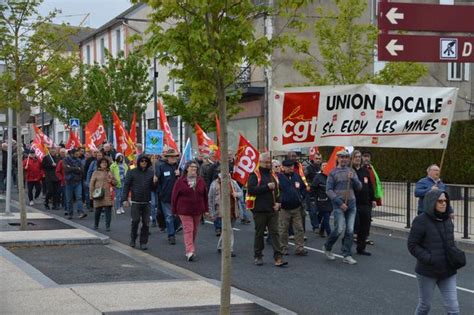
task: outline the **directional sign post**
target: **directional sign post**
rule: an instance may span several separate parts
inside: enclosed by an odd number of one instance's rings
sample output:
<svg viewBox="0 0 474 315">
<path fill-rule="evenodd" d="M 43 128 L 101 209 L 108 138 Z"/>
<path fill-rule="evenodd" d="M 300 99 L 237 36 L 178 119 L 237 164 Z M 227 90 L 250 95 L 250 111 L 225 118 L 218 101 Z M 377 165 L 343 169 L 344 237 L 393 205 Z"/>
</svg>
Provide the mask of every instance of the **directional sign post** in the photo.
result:
<svg viewBox="0 0 474 315">
<path fill-rule="evenodd" d="M 386 2 L 379 2 L 378 27 L 382 30 L 398 30 L 421 31 L 446 32 L 474 32 L 474 5 L 447 5 L 425 4 L 408 3 Z"/>
<path fill-rule="evenodd" d="M 404 35 L 379 34 L 378 41 L 378 59 L 382 61 L 402 61 L 425 62 L 460 62 L 467 63 L 474 62 L 474 37 L 438 36 Z"/>
</svg>

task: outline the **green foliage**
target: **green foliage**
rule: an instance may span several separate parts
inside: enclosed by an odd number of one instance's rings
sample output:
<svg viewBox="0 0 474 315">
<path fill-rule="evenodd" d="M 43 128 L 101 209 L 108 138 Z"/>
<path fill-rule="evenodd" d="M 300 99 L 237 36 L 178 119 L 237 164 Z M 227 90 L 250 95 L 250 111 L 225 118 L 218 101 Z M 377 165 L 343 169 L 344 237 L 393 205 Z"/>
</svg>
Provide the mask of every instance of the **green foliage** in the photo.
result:
<svg viewBox="0 0 474 315">
<path fill-rule="evenodd" d="M 388 63 L 383 71 L 375 75 L 370 70 L 373 64 L 378 30 L 374 25 L 361 23 L 362 17 L 367 8 L 367 1 L 361 0 L 338 0 L 334 2 L 337 7 L 337 12 L 321 6 L 316 10 L 319 17 L 312 27 L 319 54 L 313 52 L 310 40 L 293 37 L 287 38 L 287 43 L 297 52 L 303 55 L 303 59 L 294 62 L 294 68 L 307 78 L 309 85 L 349 84 L 370 83 L 404 85 L 409 85 L 415 83 L 422 77 L 427 74 L 427 67 L 414 63 Z"/>
<path fill-rule="evenodd" d="M 63 80 L 56 82 L 48 103 L 48 111 L 66 122 L 68 118 L 75 117 L 79 118 L 85 125 L 99 109 L 103 117 L 111 117 L 111 111 L 115 110 L 121 119 L 125 120 L 130 125 L 134 111 L 139 116 L 145 111 L 146 105 L 151 98 L 151 89 L 152 85 L 148 77 L 148 66 L 145 58 L 140 52 L 133 52 L 125 58 L 123 52 L 114 57 L 106 51 L 106 61 L 103 65 L 95 64 L 91 66 L 83 66 L 78 58 L 73 69 Z"/>
<path fill-rule="evenodd" d="M 218 90 L 225 91 L 225 99 L 229 117 L 239 111 L 237 104 L 240 94 L 240 89 L 236 82 L 242 65 L 259 66 L 268 64 L 268 57 L 278 41 L 269 39 L 255 31 L 254 20 L 267 14 L 277 13 L 274 9 L 250 0 L 204 1 L 199 0 L 189 1 L 166 1 L 151 0 L 146 1 L 154 10 L 151 16 L 153 22 L 148 31 L 150 37 L 146 45 L 146 50 L 150 55 L 157 56 L 161 64 L 174 66 L 168 76 L 180 84 L 178 95 L 163 93 L 163 97 L 170 113 L 174 115 L 181 115 L 185 121 L 191 124 L 198 122 L 204 127 L 214 125 L 214 114 L 217 110 Z M 287 12 L 288 17 L 307 1 L 284 0 L 280 4 L 281 12 Z"/>
<path fill-rule="evenodd" d="M 42 96 L 47 93 L 50 86 L 57 80 L 70 71 L 68 57 L 64 54 L 70 47 L 70 38 L 77 30 L 66 25 L 53 25 L 52 20 L 56 15 L 58 11 L 54 11 L 44 17 L 39 15 L 37 9 L 43 1 L 8 0 L 0 3 L 0 60 L 6 64 L 8 70 L 0 76 L 0 108 L 10 107 L 20 110 L 27 110 L 30 105 L 38 105 Z"/>
</svg>

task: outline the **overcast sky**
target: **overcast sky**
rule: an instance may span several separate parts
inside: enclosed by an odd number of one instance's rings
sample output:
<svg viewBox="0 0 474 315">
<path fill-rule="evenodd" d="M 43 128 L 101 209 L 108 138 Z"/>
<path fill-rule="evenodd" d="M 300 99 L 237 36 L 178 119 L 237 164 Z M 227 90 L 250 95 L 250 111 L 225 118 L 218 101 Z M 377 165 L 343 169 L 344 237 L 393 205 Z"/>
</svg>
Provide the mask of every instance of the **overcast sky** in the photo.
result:
<svg viewBox="0 0 474 315">
<path fill-rule="evenodd" d="M 56 8 L 62 11 L 54 21 L 56 23 L 60 23 L 64 22 L 73 25 L 78 26 L 87 13 L 91 13 L 88 19 L 84 22 L 82 26 L 86 26 L 94 28 L 98 28 L 127 9 L 131 6 L 130 0 L 45 0 L 43 4 L 40 7 L 40 14 L 44 16 Z M 80 16 L 66 17 L 69 15 L 78 15 L 80 14 L 84 14 Z"/>
</svg>

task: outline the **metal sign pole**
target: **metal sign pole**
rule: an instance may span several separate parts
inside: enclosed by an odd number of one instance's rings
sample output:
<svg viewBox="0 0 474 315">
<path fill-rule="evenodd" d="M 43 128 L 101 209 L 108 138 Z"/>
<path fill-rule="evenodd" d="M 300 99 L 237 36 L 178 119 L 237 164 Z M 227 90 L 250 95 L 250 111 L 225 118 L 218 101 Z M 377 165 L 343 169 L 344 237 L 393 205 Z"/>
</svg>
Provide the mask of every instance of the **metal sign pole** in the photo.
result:
<svg viewBox="0 0 474 315">
<path fill-rule="evenodd" d="M 13 109 L 8 107 L 8 138 L 7 161 L 7 168 L 6 199 L 6 203 L 5 216 L 11 216 L 11 202 L 12 180 L 12 168 L 13 144 L 12 139 L 13 141 Z M 17 139 L 18 139 L 19 132 L 17 129 Z M 20 145 L 18 141 L 17 141 L 17 145 Z M 17 184 L 20 185 L 20 183 Z"/>
</svg>

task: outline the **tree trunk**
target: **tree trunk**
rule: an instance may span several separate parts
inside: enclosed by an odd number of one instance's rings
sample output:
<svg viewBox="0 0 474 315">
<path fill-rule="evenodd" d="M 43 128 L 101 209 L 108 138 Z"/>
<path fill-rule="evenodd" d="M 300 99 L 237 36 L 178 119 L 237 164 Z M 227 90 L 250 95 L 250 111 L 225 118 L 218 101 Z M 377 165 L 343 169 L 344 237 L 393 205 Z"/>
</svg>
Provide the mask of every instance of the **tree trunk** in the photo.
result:
<svg viewBox="0 0 474 315">
<path fill-rule="evenodd" d="M 17 117 L 16 121 L 17 137 L 17 156 L 18 178 L 17 178 L 19 193 L 19 198 L 20 220 L 20 230 L 27 230 L 27 215 L 25 203 L 24 175 L 23 168 L 23 161 L 22 157 L 23 157 L 21 137 L 21 109 L 16 112 Z"/>
<path fill-rule="evenodd" d="M 230 314 L 231 277 L 231 235 L 232 231 L 231 222 L 230 192 L 229 188 L 230 180 L 230 175 L 228 167 L 228 136 L 227 127 L 226 106 L 225 89 L 222 78 L 217 79 L 217 100 L 219 112 L 220 126 L 221 133 L 219 147 L 220 147 L 221 179 L 221 201 L 220 201 L 222 217 L 222 232 L 223 238 L 221 262 L 221 297 L 220 314 Z M 235 206 L 238 206 L 237 201 Z"/>
</svg>

